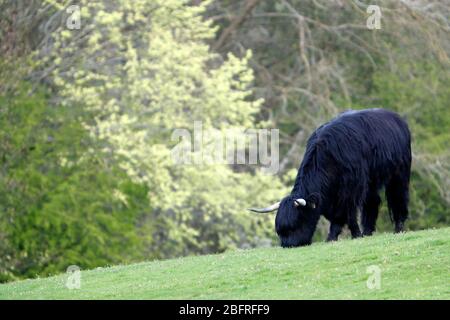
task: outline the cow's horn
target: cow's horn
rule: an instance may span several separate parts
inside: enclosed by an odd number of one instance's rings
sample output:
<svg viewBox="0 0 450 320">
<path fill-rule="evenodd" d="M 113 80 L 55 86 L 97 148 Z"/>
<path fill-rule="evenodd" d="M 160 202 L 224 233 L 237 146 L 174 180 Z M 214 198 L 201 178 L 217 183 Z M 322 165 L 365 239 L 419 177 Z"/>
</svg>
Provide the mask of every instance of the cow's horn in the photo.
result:
<svg viewBox="0 0 450 320">
<path fill-rule="evenodd" d="M 300 199 L 295 199 L 294 202 L 295 206 L 306 206 L 306 201 L 302 198 L 298 198 Z"/>
<path fill-rule="evenodd" d="M 280 202 L 275 203 L 270 206 L 265 208 L 249 208 L 248 210 L 259 213 L 265 213 L 277 210 L 279 208 L 280 204 Z"/>
</svg>

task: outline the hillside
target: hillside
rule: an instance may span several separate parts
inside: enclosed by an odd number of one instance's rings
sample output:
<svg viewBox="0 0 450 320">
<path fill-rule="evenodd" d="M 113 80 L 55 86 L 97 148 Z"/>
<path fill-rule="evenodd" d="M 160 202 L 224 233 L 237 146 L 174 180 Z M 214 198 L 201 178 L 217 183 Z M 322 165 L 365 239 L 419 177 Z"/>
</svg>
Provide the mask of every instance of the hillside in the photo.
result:
<svg viewBox="0 0 450 320">
<path fill-rule="evenodd" d="M 308 247 L 292 249 L 266 248 L 234 251 L 220 254 L 141 263 L 82 271 L 81 276 L 81 288 L 70 290 L 65 287 L 67 275 L 59 275 L 54 277 L 22 281 L 0 285 L 0 299 L 7 299 L 323 299 L 450 299 L 450 228 L 446 228 L 398 234 L 381 234 L 373 237 L 355 240 L 344 240 L 333 243 L 316 243 Z M 377 265 L 381 271 L 380 289 L 368 289 L 366 283 L 369 276 L 367 267 Z"/>
</svg>

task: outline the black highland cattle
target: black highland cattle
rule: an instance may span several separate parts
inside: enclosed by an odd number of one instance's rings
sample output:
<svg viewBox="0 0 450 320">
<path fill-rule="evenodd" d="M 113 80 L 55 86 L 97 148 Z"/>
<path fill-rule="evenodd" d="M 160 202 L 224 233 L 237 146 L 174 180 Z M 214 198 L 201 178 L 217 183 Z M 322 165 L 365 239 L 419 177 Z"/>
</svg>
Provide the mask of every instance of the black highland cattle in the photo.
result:
<svg viewBox="0 0 450 320">
<path fill-rule="evenodd" d="M 331 222 L 327 241 L 337 240 L 344 225 L 348 225 L 353 238 L 371 235 L 375 230 L 380 202 L 379 190 L 384 186 L 391 219 L 395 225 L 395 232 L 401 232 L 408 215 L 408 198 L 411 162 L 411 138 L 407 123 L 396 113 L 382 109 L 368 109 L 357 111 L 347 111 L 319 127 L 309 138 L 303 160 L 300 166 L 291 194 L 272 206 L 261 209 L 249 209 L 258 212 L 266 212 L 278 210 L 275 221 L 276 231 L 283 247 L 292 247 L 310 244 L 321 214 Z M 357 216 L 359 210 L 361 214 L 362 233 L 359 226 Z"/>
</svg>

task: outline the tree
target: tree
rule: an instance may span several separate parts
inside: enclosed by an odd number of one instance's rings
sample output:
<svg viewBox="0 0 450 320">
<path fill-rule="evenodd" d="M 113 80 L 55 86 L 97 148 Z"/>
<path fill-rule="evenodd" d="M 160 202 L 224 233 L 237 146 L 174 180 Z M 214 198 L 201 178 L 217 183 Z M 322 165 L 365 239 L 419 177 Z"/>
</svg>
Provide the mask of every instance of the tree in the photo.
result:
<svg viewBox="0 0 450 320">
<path fill-rule="evenodd" d="M 145 253 L 146 244 L 151 243 L 148 234 L 155 225 L 140 223 L 149 207 L 145 202 L 147 189 L 143 186 L 134 183 L 118 168 L 110 165 L 94 152 L 95 145 L 82 125 L 73 119 L 80 111 L 74 106 L 70 109 L 48 103 L 46 91 L 40 89 L 30 95 L 30 84 L 24 83 L 14 92 L 0 97 L 0 174 L 0 257 L 0 281 L 22 277 L 64 272 L 69 265 L 75 264 L 84 269 L 110 264 L 122 263 L 155 257 Z"/>
<path fill-rule="evenodd" d="M 148 188 L 148 199 L 154 210 L 150 219 L 159 223 L 160 228 L 153 236 L 157 241 L 154 248 L 163 257 L 199 252 L 214 252 L 245 245 L 255 245 L 262 239 L 270 240 L 273 226 L 269 218 L 255 218 L 244 210 L 250 205 L 279 199 L 285 190 L 280 181 L 272 176 L 266 176 L 259 172 L 239 173 L 227 164 L 187 166 L 176 165 L 171 156 L 171 150 L 178 141 L 171 141 L 172 131 L 181 128 L 192 130 L 195 121 L 200 121 L 205 129 L 213 127 L 221 131 L 236 127 L 249 128 L 256 127 L 253 115 L 257 113 L 262 101 L 253 98 L 251 89 L 253 74 L 247 63 L 252 54 L 248 51 L 241 59 L 231 54 L 224 61 L 210 51 L 206 41 L 214 36 L 216 29 L 201 16 L 209 2 L 203 2 L 197 6 L 190 6 L 188 1 L 125 1 L 115 3 L 82 1 L 80 5 L 82 26 L 81 30 L 66 30 L 63 26 L 53 32 L 53 44 L 41 65 L 44 75 L 47 69 L 64 105 L 79 104 L 95 114 L 94 120 L 83 123 L 96 139 L 103 142 L 105 154 L 110 154 L 134 181 L 145 184 Z"/>
<path fill-rule="evenodd" d="M 382 14 L 380 30 L 369 30 L 366 25 L 368 3 L 357 1 L 284 0 L 280 1 L 262 1 L 251 7 L 252 11 L 247 11 L 249 1 L 214 1 L 206 13 L 207 17 L 215 21 L 220 27 L 219 35 L 211 41 L 223 56 L 231 52 L 239 54 L 251 48 L 253 55 L 248 64 L 255 70 L 255 92 L 266 99 L 258 116 L 281 130 L 280 147 L 280 173 L 293 180 L 301 159 L 307 139 L 315 128 L 344 110 L 379 107 L 395 110 L 409 120 L 413 135 L 413 167 L 411 217 L 409 225 L 412 229 L 423 228 L 446 223 L 449 210 L 448 193 L 443 190 L 449 190 L 448 149 L 446 145 L 449 129 L 449 116 L 443 103 L 448 95 L 448 69 L 450 61 L 449 18 L 450 7 L 443 1 L 377 1 L 369 3 L 379 6 Z M 386 221 L 380 225 L 379 231 L 391 230 L 390 224 Z M 323 223 L 321 230 L 325 235 L 327 226 Z"/>
</svg>

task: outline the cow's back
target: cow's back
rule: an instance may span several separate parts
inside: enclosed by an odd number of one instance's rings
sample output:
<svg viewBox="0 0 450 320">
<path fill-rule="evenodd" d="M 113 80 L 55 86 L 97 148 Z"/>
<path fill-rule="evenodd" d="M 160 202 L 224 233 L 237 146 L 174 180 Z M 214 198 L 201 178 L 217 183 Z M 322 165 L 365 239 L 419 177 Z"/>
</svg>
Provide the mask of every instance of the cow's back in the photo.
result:
<svg viewBox="0 0 450 320">
<path fill-rule="evenodd" d="M 318 145 L 320 149 L 329 154 L 343 170 L 355 170 L 357 174 L 368 175 L 379 180 L 386 180 L 394 173 L 405 167 L 409 167 L 411 162 L 410 135 L 407 123 L 396 113 L 382 109 L 365 109 L 367 110 L 345 112 L 316 130 L 313 143 Z"/>
</svg>

